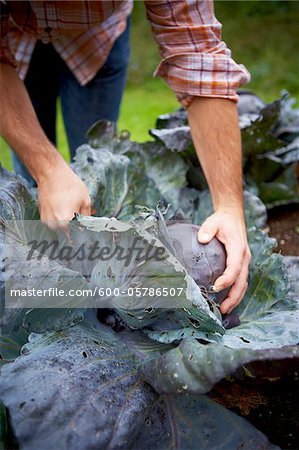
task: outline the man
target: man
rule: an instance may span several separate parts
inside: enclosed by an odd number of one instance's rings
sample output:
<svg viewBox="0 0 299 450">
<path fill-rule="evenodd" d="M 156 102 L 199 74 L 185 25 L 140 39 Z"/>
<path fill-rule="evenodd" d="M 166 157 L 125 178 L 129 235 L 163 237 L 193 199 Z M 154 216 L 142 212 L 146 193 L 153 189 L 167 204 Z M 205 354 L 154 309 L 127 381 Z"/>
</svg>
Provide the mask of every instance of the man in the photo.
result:
<svg viewBox="0 0 299 450">
<path fill-rule="evenodd" d="M 75 212 L 90 215 L 90 200 L 86 187 L 70 168 L 56 150 L 54 137 L 51 142 L 51 125 L 47 137 L 36 115 L 39 102 L 43 101 L 47 86 L 43 89 L 44 95 L 34 99 L 35 111 L 28 95 L 34 96 L 35 80 L 30 80 L 36 52 L 40 53 L 41 45 L 46 45 L 50 55 L 62 67 L 59 77 L 71 79 L 72 89 L 70 100 L 78 99 L 71 112 L 69 104 L 65 106 L 66 129 L 72 125 L 72 119 L 66 115 L 72 113 L 76 117 L 74 134 L 79 122 L 85 121 L 86 107 L 81 106 L 87 90 L 93 90 L 88 99 L 90 108 L 97 90 L 92 88 L 93 82 L 100 75 L 98 89 L 101 84 L 101 69 L 105 68 L 120 39 L 125 39 L 133 0 L 117 1 L 7 1 L 2 5 L 1 24 L 1 133 L 21 160 L 37 184 L 41 220 L 53 228 L 61 226 L 71 220 Z M 236 89 L 250 78 L 245 68 L 236 64 L 231 58 L 230 51 L 221 40 L 221 26 L 214 15 L 212 2 L 195 0 L 163 1 L 145 1 L 148 18 L 163 58 L 155 74 L 163 77 L 176 94 L 178 99 L 187 110 L 194 144 L 210 188 L 215 212 L 202 225 L 198 238 L 203 243 L 207 243 L 215 236 L 224 243 L 227 253 L 227 267 L 224 273 L 215 283 L 215 291 L 232 286 L 228 296 L 221 306 L 222 313 L 228 313 L 241 301 L 246 291 L 250 253 L 247 242 L 243 211 L 241 143 L 236 104 L 237 98 Z M 112 69 L 112 78 L 122 75 L 96 98 L 95 114 L 99 113 L 100 103 L 114 104 L 114 111 L 111 117 L 104 117 L 116 121 L 124 82 L 126 55 L 118 70 Z M 20 77 L 24 79 L 28 89 L 33 85 L 32 92 L 28 93 Z M 110 100 L 117 86 L 117 99 Z M 72 131 L 68 135 L 72 150 Z M 116 63 L 122 52 L 117 52 Z M 43 69 L 41 63 L 35 72 Z M 48 78 L 51 83 L 52 72 Z M 76 143 L 83 137 L 78 136 Z M 102 117 L 94 117 L 92 121 Z"/>
</svg>

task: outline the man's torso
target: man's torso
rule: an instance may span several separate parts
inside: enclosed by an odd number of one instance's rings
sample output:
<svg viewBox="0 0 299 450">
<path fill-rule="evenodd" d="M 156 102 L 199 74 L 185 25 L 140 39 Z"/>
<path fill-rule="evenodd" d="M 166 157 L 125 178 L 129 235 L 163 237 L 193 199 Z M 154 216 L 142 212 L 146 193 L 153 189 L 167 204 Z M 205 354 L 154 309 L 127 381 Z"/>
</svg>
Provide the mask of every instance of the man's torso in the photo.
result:
<svg viewBox="0 0 299 450">
<path fill-rule="evenodd" d="M 95 74 L 105 62 L 116 39 L 126 28 L 127 18 L 130 14 L 133 6 L 133 0 L 126 0 L 122 1 L 9 1 L 10 17 L 10 30 L 8 34 L 8 40 L 9 48 L 15 59 L 19 75 L 23 80 L 27 72 L 33 50 L 37 39 L 45 43 L 51 42 L 57 51 L 72 71 L 81 85 L 85 84 L 93 78 Z"/>
</svg>

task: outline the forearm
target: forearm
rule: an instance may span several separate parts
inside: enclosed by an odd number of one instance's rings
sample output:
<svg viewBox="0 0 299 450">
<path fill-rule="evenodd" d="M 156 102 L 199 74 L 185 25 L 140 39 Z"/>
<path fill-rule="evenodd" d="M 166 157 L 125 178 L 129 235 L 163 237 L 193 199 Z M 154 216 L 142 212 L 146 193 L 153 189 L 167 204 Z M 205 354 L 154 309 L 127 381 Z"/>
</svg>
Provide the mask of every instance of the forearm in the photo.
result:
<svg viewBox="0 0 299 450">
<path fill-rule="evenodd" d="M 192 102 L 188 110 L 188 116 L 195 147 L 210 188 L 215 212 L 204 221 L 200 228 L 198 237 L 201 243 L 207 243 L 215 236 L 224 244 L 227 255 L 225 272 L 214 282 L 214 290 L 219 291 L 230 287 L 229 295 L 221 305 L 221 313 L 229 313 L 244 297 L 247 286 L 248 269 L 250 260 L 250 252 L 247 241 L 243 205 L 242 174 L 242 162 L 241 141 L 236 104 L 232 100 L 197 97 Z"/>
<path fill-rule="evenodd" d="M 1 134 L 14 149 L 38 184 L 38 201 L 41 220 L 52 228 L 65 227 L 68 221 L 72 219 L 75 213 L 90 215 L 91 211 L 89 194 L 85 185 L 71 169 L 56 149 L 49 141 L 40 126 L 24 84 L 20 80 L 12 67 L 6 64 L 1 64 L 1 87 L 0 106 L 2 113 L 0 128 Z"/>
<path fill-rule="evenodd" d="M 209 186 L 215 211 L 223 211 L 235 209 L 236 213 L 243 214 L 242 171 L 242 159 L 240 130 L 239 130 L 237 109 L 236 105 L 233 101 L 219 98 L 212 98 L 196 97 L 188 109 L 188 116 L 194 145 Z"/>
<path fill-rule="evenodd" d="M 19 78 L 14 69 L 10 66 L 6 64 L 1 64 L 1 85 L 0 108 L 2 112 L 2 117 L 0 123 L 0 132 L 22 160 L 38 184 L 43 177 L 53 171 L 53 168 L 59 166 L 66 164 L 55 148 L 49 141 L 40 126 L 24 84 Z"/>
</svg>

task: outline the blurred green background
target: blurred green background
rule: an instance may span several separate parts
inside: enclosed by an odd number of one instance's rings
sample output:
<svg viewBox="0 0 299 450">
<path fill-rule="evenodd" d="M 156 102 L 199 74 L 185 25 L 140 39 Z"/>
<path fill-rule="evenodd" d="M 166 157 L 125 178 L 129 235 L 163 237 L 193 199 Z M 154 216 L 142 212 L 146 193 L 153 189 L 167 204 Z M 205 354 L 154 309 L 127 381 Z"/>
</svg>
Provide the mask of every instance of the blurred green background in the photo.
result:
<svg viewBox="0 0 299 450">
<path fill-rule="evenodd" d="M 282 89 L 287 89 L 293 97 L 299 98 L 299 35 L 298 31 L 299 17 L 299 1 L 215 1 L 216 16 L 223 23 L 223 39 L 231 49 L 235 60 L 245 65 L 251 73 L 252 81 L 246 87 L 254 91 L 266 101 L 271 101 L 279 97 Z M 135 1 L 133 15 L 131 39 L 131 57 L 127 87 L 124 96 L 119 124 L 119 129 L 126 129 L 130 131 L 133 139 L 139 141 L 149 140 L 148 129 L 154 126 L 156 117 L 160 114 L 174 110 L 179 106 L 173 93 L 162 80 L 153 78 L 152 74 L 160 60 L 158 49 L 151 35 L 150 27 L 147 21 L 143 1 Z M 58 149 L 68 160 L 68 148 L 58 102 L 59 113 L 57 123 L 58 137 Z M 11 162 L 7 144 L 1 139 L 0 144 L 0 161 L 4 167 L 11 169 Z"/>
</svg>

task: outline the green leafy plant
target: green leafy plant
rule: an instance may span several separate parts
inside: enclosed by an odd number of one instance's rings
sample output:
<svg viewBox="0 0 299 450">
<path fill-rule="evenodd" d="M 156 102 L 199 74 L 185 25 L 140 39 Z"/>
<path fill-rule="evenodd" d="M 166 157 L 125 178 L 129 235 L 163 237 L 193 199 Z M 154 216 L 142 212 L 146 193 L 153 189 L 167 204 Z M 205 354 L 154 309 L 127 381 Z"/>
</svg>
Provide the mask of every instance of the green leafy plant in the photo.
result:
<svg viewBox="0 0 299 450">
<path fill-rule="evenodd" d="M 252 192 L 245 192 L 246 218 L 252 257 L 248 290 L 244 299 L 237 309 L 241 324 L 230 329 L 224 328 L 217 303 L 200 289 L 176 255 L 167 226 L 167 218 L 185 219 L 198 225 L 211 212 L 211 202 L 207 191 L 202 192 L 187 186 L 188 162 L 161 142 L 135 144 L 125 132 L 116 138 L 107 123 L 99 123 L 89 131 L 90 144 L 78 148 L 73 168 L 88 186 L 98 217 L 77 216 L 70 224 L 70 234 L 76 250 L 84 240 L 90 246 L 97 241 L 114 249 L 119 242 L 124 249 L 129 249 L 136 235 L 166 253 L 163 260 L 126 261 L 113 258 L 109 261 L 75 262 L 68 266 L 50 259 L 46 253 L 40 260 L 24 261 L 33 233 L 47 233 L 44 228 L 22 227 L 23 220 L 37 219 L 38 215 L 34 192 L 30 192 L 22 180 L 4 170 L 0 174 L 0 254 L 1 268 L 0 285 L 2 316 L 1 321 L 1 350 L 2 360 L 0 396 L 9 414 L 9 421 L 20 448 L 29 449 L 154 449 L 178 448 L 185 449 L 275 449 L 265 436 L 248 422 L 205 396 L 217 382 L 231 374 L 241 371 L 243 377 L 248 376 L 247 365 L 253 362 L 262 371 L 263 361 L 276 361 L 272 377 L 281 360 L 298 358 L 298 300 L 288 286 L 289 282 L 283 256 L 272 252 L 275 242 L 261 230 L 266 221 L 266 208 Z M 5 308 L 4 284 L 17 274 L 21 278 L 35 272 L 44 287 L 61 286 L 119 288 L 129 285 L 150 288 L 176 286 L 184 288 L 184 295 L 174 304 L 162 308 L 158 298 L 148 308 L 148 298 L 112 296 L 109 311 L 100 297 L 93 298 L 95 308 L 87 308 L 85 298 L 65 299 L 63 304 L 56 303 L 50 308 L 18 308 Z M 8 222 L 12 236 L 21 244 L 17 258 L 8 264 L 5 260 L 4 230 Z M 2 414 L 5 423 L 8 415 Z M 30 286 L 35 286 L 34 276 Z"/>
</svg>

